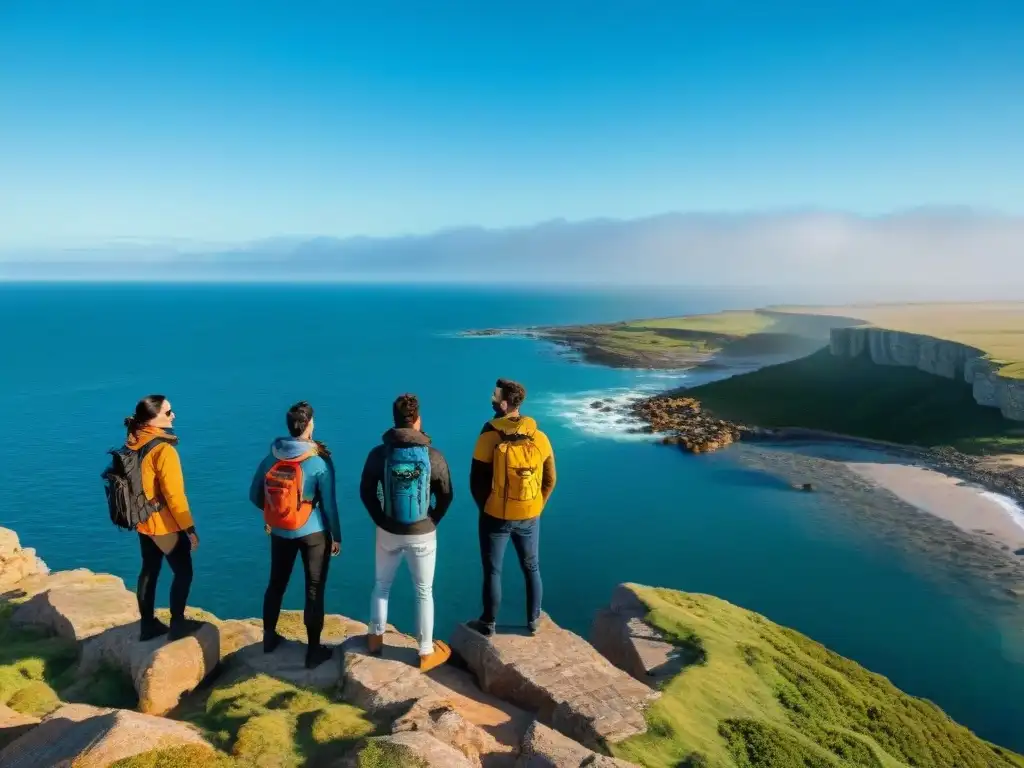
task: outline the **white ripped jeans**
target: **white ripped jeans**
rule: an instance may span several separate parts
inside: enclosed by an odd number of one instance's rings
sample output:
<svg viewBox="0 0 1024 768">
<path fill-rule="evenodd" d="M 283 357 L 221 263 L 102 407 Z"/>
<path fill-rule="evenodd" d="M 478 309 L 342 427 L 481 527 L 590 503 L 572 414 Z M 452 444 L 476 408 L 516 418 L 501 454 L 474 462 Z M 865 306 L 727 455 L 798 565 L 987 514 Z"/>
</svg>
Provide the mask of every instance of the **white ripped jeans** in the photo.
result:
<svg viewBox="0 0 1024 768">
<path fill-rule="evenodd" d="M 389 595 L 396 572 L 403 558 L 407 561 L 417 595 L 417 635 L 420 655 L 433 653 L 434 607 L 432 589 L 435 569 L 437 545 L 436 531 L 417 535 L 398 535 L 390 533 L 378 527 L 376 533 L 375 582 L 371 600 L 371 613 L 370 632 L 382 636 L 386 631 Z"/>
</svg>

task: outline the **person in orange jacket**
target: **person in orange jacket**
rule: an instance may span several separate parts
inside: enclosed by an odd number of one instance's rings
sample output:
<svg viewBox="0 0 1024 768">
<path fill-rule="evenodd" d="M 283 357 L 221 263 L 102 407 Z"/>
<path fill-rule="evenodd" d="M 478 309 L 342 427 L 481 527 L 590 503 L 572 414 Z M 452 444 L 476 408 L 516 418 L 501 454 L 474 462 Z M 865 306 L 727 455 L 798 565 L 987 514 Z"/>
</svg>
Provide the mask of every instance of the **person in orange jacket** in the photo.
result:
<svg viewBox="0 0 1024 768">
<path fill-rule="evenodd" d="M 140 453 L 143 490 L 147 500 L 157 505 L 156 511 L 136 527 L 139 537 L 142 561 L 137 590 L 137 598 L 141 621 L 141 640 L 145 641 L 167 634 L 172 641 L 196 631 L 200 622 L 185 619 L 185 610 L 193 576 L 192 551 L 198 547 L 199 541 L 185 492 L 182 468 L 176 446 L 178 439 L 172 428 L 175 416 L 169 401 L 164 395 L 149 395 L 138 402 L 133 415 L 125 419 L 127 438 L 126 447 Z M 174 574 L 170 592 L 170 628 L 155 617 L 155 595 L 158 576 L 165 558 Z"/>
</svg>

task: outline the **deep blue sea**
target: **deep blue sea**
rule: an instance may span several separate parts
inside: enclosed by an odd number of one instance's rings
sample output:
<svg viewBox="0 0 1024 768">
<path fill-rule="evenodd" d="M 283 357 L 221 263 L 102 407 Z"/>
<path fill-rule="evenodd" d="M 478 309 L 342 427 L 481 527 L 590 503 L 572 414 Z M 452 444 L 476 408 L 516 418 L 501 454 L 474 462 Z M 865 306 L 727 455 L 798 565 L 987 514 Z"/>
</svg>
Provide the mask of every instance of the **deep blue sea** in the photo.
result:
<svg viewBox="0 0 1024 768">
<path fill-rule="evenodd" d="M 425 429 L 448 458 L 456 485 L 456 502 L 441 527 L 435 592 L 439 635 L 479 613 L 480 570 L 468 472 L 473 442 L 489 411 L 489 395 L 497 376 L 517 378 L 529 388 L 525 412 L 536 417 L 555 445 L 560 483 L 543 520 L 541 553 L 546 609 L 557 622 L 586 636 L 592 616 L 618 582 L 631 581 L 714 594 L 792 626 L 937 704 L 988 739 L 1024 751 L 1024 616 L 990 599 L 988 588 L 915 558 L 894 542 L 872 538 L 817 494 L 798 494 L 743 468 L 727 452 L 695 458 L 613 430 L 587 406 L 594 398 L 662 388 L 680 379 L 669 374 L 605 369 L 576 363 L 546 344 L 511 338 L 462 339 L 457 332 L 468 328 L 603 321 L 746 307 L 790 297 L 693 291 L 571 292 L 455 288 L 81 285 L 0 287 L 0 371 L 0 525 L 14 528 L 55 569 L 82 567 L 118 574 L 133 588 L 139 561 L 136 538 L 113 529 L 106 516 L 100 478 L 107 449 L 123 442 L 122 420 L 144 393 L 165 393 L 174 405 L 189 498 L 202 540 L 191 602 L 224 617 L 258 616 L 268 568 L 268 547 L 259 512 L 246 499 L 250 479 L 292 402 L 307 398 L 316 408 L 317 433 L 335 452 L 344 539 L 342 556 L 332 562 L 327 609 L 366 621 L 373 573 L 373 525 L 357 500 L 358 476 L 366 453 L 389 425 L 391 399 L 401 392 L 416 392 L 422 400 Z M 523 618 L 522 582 L 514 557 L 507 561 L 502 622 L 517 623 Z M 400 573 L 393 599 L 392 620 L 411 630 L 411 586 Z M 300 608 L 301 570 L 296 570 L 285 607 Z M 160 583 L 163 602 L 169 581 L 166 571 Z"/>
</svg>

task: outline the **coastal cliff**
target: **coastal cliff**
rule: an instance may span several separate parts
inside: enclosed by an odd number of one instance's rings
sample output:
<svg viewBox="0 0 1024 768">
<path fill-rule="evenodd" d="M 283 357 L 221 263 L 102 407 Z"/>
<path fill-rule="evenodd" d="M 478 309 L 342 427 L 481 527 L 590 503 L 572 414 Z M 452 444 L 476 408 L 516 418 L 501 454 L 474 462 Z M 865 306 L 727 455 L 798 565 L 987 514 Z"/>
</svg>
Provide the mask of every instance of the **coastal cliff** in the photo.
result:
<svg viewBox="0 0 1024 768">
<path fill-rule="evenodd" d="M 870 326 L 832 328 L 830 335 L 830 351 L 835 356 L 849 358 L 867 356 L 874 364 L 917 368 L 924 372 L 950 379 L 962 379 L 971 385 L 974 398 L 979 405 L 999 408 L 1004 417 L 1016 421 L 1024 421 L 1024 380 L 1000 376 L 1001 365 L 987 357 L 982 350 L 957 342 L 944 340 L 924 335 Z"/>
<path fill-rule="evenodd" d="M 423 675 L 417 667 L 415 639 L 389 630 L 383 656 L 367 654 L 364 623 L 329 615 L 324 640 L 335 648 L 335 659 L 311 671 L 304 668 L 299 619 L 286 613 L 279 628 L 290 639 L 272 654 L 263 654 L 258 620 L 224 620 L 190 608 L 203 625 L 192 638 L 138 642 L 138 615 L 120 578 L 81 570 L 53 573 L 10 531 L 0 529 L 0 763 L 4 767 L 167 768 L 317 765 L 344 768 L 767 768 L 874 766 L 937 768 L 1024 768 L 1024 757 L 986 742 L 952 721 L 933 704 L 908 696 L 881 677 L 762 616 L 713 597 L 629 584 L 620 585 L 592 623 L 589 642 L 544 617 L 536 637 L 509 631 L 486 638 L 465 625 L 457 627 L 451 643 L 460 661 Z"/>
</svg>

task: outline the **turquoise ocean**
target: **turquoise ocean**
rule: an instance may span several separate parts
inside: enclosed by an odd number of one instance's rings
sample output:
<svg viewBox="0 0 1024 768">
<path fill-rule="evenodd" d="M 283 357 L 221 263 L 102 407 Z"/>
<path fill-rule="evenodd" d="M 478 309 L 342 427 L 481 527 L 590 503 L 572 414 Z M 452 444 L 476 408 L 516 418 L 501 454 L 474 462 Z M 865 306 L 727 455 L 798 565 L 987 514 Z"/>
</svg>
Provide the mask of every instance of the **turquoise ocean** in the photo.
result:
<svg viewBox="0 0 1024 768">
<path fill-rule="evenodd" d="M 0 525 L 13 528 L 55 570 L 81 567 L 118 574 L 133 589 L 139 562 L 137 538 L 113 529 L 106 515 L 100 478 L 107 449 L 123 442 L 122 420 L 144 393 L 165 393 L 174 406 L 188 493 L 201 538 L 191 602 L 226 618 L 259 615 L 270 551 L 258 511 L 247 501 L 248 482 L 272 439 L 283 431 L 284 412 L 293 401 L 307 398 L 316 408 L 317 435 L 335 452 L 344 539 L 342 555 L 331 563 L 327 610 L 366 621 L 373 574 L 373 525 L 357 499 L 358 476 L 366 454 L 389 425 L 391 400 L 401 392 L 417 392 L 422 402 L 425 429 L 450 460 L 457 500 L 441 526 L 435 593 L 439 635 L 481 609 L 475 509 L 468 494 L 468 471 L 474 439 L 489 413 L 489 393 L 499 375 L 523 381 L 530 392 L 524 411 L 537 418 L 555 445 L 560 482 L 542 523 L 541 554 L 546 610 L 556 622 L 586 636 L 593 615 L 622 580 L 711 593 L 793 627 L 940 706 L 984 737 L 1024 752 L 1024 614 L 943 563 L 929 563 L 900 544 L 859 529 L 854 516 L 823 495 L 795 493 L 771 477 L 747 469 L 727 452 L 692 458 L 633 434 L 588 406 L 597 397 L 624 398 L 686 381 L 681 374 L 607 369 L 578 363 L 547 344 L 512 338 L 462 338 L 458 332 L 473 328 L 605 321 L 746 307 L 789 298 L 736 292 L 651 291 L 619 292 L 375 286 L 276 286 L 11 285 L 0 287 L 0 467 Z M 513 556 L 506 563 L 503 624 L 523 622 L 522 580 Z M 401 573 L 393 597 L 392 619 L 401 629 L 411 629 L 412 587 Z M 285 607 L 301 607 L 301 569 L 296 569 Z M 170 579 L 167 570 L 161 580 L 162 605 Z"/>
</svg>

